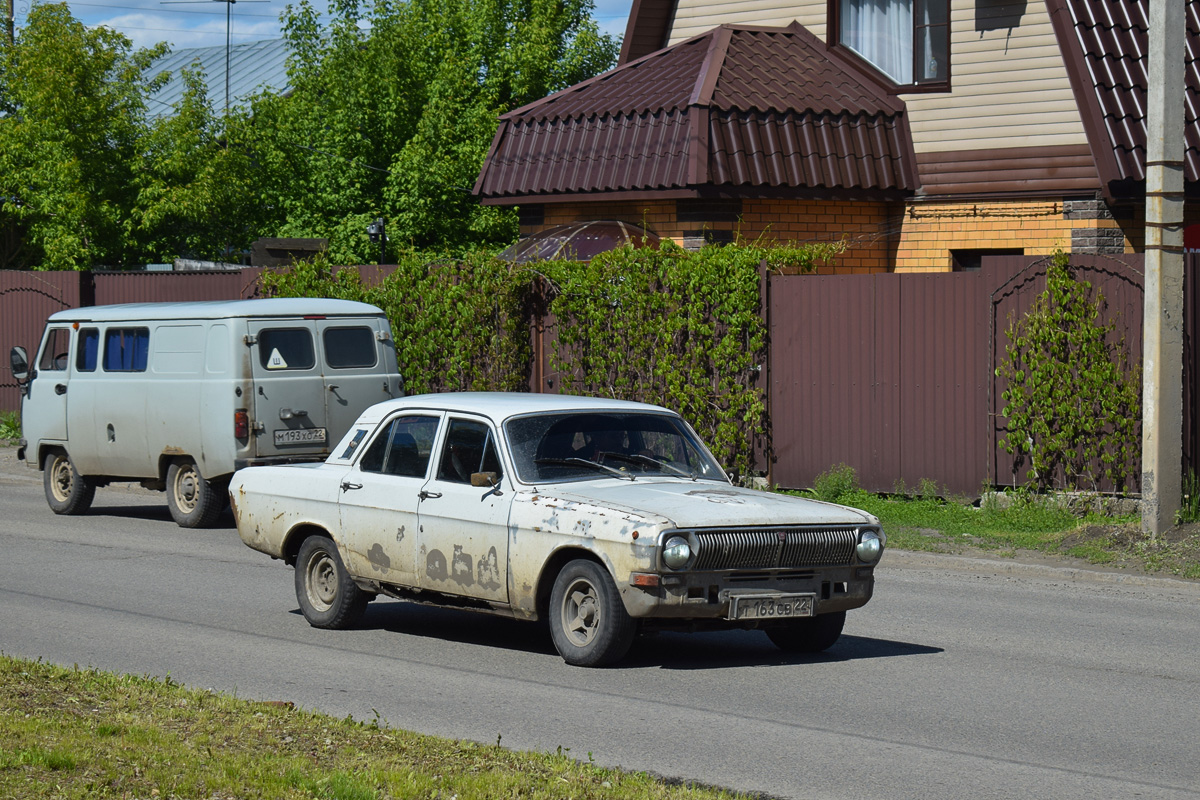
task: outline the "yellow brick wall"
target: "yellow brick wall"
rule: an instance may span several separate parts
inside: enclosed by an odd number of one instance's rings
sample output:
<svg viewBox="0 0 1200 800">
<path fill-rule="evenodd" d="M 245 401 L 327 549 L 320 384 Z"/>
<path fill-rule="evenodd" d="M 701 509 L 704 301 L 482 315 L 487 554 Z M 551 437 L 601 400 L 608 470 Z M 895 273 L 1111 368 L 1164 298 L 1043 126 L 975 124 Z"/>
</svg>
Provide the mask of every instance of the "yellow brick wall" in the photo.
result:
<svg viewBox="0 0 1200 800">
<path fill-rule="evenodd" d="M 1057 250 L 1071 251 L 1073 229 L 1121 229 L 1124 252 L 1140 252 L 1142 245 L 1141 209 L 1126 210 L 1122 219 L 1066 219 L 1061 197 L 1013 201 L 872 203 L 868 202 L 772 199 L 745 199 L 740 222 L 677 222 L 675 200 L 544 204 L 544 225 L 521 227 L 522 236 L 555 225 L 586 220 L 615 219 L 641 225 L 682 245 L 685 233 L 701 230 L 732 231 L 745 242 L 761 238 L 800 244 L 846 240 L 848 251 L 817 270 L 827 274 L 886 272 L 935 272 L 952 270 L 951 250 L 994 249 L 1022 249 L 1026 255 L 1045 256 Z M 1197 206 L 1189 206 L 1188 221 L 1200 221 Z"/>
<path fill-rule="evenodd" d="M 543 225 L 521 226 L 521 235 L 525 236 L 555 225 L 581 221 L 613 219 L 640 225 L 664 238 L 669 238 L 682 245 L 685 233 L 702 230 L 731 231 L 743 241 L 772 240 L 798 244 L 846 240 L 848 249 L 832 263 L 820 266 L 818 272 L 828 274 L 888 272 L 893 256 L 896 229 L 902 209 L 902 205 L 864 202 L 839 202 L 812 200 L 750 199 L 743 201 L 741 222 L 677 222 L 675 200 L 544 204 Z"/>
</svg>

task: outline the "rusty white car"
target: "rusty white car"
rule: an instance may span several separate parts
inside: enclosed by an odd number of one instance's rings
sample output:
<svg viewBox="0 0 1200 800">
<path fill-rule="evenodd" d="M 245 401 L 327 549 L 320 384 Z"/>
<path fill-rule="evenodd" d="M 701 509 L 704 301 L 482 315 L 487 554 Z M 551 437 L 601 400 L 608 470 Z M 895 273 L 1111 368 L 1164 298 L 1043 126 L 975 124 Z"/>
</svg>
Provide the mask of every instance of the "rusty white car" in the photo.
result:
<svg viewBox="0 0 1200 800">
<path fill-rule="evenodd" d="M 356 624 L 370 600 L 379 595 L 547 622 L 555 647 L 568 664 L 591 666 L 613 663 L 626 655 L 638 630 L 759 628 L 785 652 L 820 652 L 839 638 L 847 611 L 867 604 L 886 539 L 875 516 L 851 508 L 733 485 L 698 436 L 679 415 L 658 406 L 593 398 L 507 393 L 451 393 L 400 398 L 369 407 L 323 463 L 252 467 L 236 472 L 229 488 L 240 537 L 251 547 L 294 566 L 295 590 L 302 612 L 312 626 L 338 629 Z"/>
</svg>

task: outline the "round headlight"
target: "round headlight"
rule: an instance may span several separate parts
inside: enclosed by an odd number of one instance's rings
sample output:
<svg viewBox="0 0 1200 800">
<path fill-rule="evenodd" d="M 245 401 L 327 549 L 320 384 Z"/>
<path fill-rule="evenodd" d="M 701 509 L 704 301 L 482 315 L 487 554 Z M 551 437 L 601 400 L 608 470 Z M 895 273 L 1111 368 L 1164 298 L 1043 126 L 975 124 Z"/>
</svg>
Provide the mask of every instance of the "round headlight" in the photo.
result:
<svg viewBox="0 0 1200 800">
<path fill-rule="evenodd" d="M 666 541 L 663 550 L 663 561 L 670 569 L 680 569 L 686 566 L 691 557 L 692 553 L 689 543 L 684 537 L 674 536 Z"/>
<path fill-rule="evenodd" d="M 868 563 L 873 563 L 880 558 L 883 548 L 883 543 L 880 537 L 876 532 L 868 530 L 861 533 L 856 549 L 857 556 L 861 562 Z"/>
</svg>

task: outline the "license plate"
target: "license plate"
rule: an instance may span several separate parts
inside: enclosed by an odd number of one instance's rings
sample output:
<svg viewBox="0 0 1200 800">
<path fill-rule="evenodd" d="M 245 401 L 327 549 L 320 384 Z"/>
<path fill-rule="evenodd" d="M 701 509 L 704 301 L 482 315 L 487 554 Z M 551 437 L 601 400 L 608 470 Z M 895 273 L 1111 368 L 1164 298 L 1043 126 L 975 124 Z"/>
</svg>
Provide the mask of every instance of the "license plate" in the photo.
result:
<svg viewBox="0 0 1200 800">
<path fill-rule="evenodd" d="M 728 619 L 735 620 L 760 619 L 773 619 L 803 617 L 813 617 L 815 594 L 777 594 L 745 595 L 731 595 Z"/>
<path fill-rule="evenodd" d="M 274 445 L 311 444 L 325 444 L 327 439 L 327 431 L 325 427 L 319 428 L 309 428 L 274 430 Z"/>
</svg>

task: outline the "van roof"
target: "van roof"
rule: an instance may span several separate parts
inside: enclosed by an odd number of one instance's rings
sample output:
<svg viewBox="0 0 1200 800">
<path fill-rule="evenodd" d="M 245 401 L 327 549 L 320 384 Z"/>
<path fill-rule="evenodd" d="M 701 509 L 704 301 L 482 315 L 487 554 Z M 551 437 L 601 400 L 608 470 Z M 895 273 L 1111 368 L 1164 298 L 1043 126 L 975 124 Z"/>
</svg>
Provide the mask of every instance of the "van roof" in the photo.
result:
<svg viewBox="0 0 1200 800">
<path fill-rule="evenodd" d="M 48 317 L 50 322 L 92 322 L 269 317 L 294 318 L 308 316 L 379 316 L 384 313 L 380 308 L 366 303 L 326 298 L 260 298 L 244 300 L 122 304 L 91 306 L 57 312 Z"/>
</svg>

